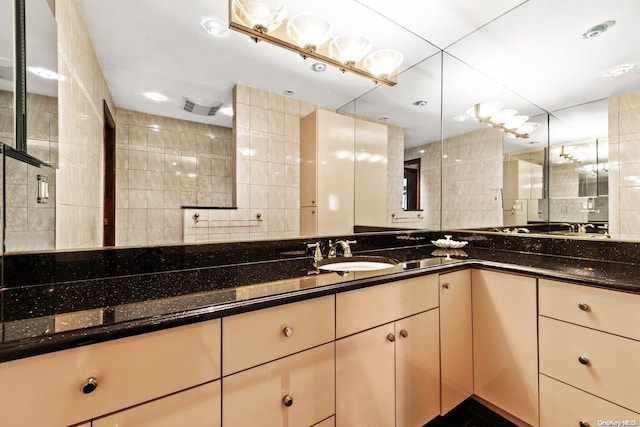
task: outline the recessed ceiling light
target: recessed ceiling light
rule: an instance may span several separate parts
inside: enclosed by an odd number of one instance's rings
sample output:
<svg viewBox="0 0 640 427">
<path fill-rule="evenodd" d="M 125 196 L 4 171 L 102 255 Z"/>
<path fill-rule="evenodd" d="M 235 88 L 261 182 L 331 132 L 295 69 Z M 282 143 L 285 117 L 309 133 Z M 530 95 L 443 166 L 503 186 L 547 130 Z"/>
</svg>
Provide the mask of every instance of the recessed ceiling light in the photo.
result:
<svg viewBox="0 0 640 427">
<path fill-rule="evenodd" d="M 607 75 L 612 77 L 619 76 L 628 72 L 632 70 L 638 66 L 635 64 L 622 64 L 609 69 L 606 73 Z"/>
<path fill-rule="evenodd" d="M 291 96 L 295 95 L 295 92 L 292 90 L 284 90 L 283 93 L 285 96 Z"/>
<path fill-rule="evenodd" d="M 426 150 L 423 149 L 419 150 L 420 155 L 421 154 L 424 154 L 426 152 L 424 151 Z"/>
<path fill-rule="evenodd" d="M 167 96 L 157 92 L 147 92 L 143 94 L 147 98 L 158 102 L 165 101 L 168 99 Z"/>
<path fill-rule="evenodd" d="M 610 20 L 594 26 L 589 29 L 584 33 L 582 34 L 583 38 L 588 39 L 596 38 L 606 31 L 616 23 L 616 21 Z"/>
<path fill-rule="evenodd" d="M 225 36 L 228 30 L 226 26 L 222 23 L 216 19 L 212 18 L 202 18 L 201 26 L 205 32 L 215 37 L 221 37 Z"/>
<path fill-rule="evenodd" d="M 378 119 L 380 120 L 385 121 L 389 119 L 387 116 L 383 116 Z"/>
<path fill-rule="evenodd" d="M 327 66 L 325 63 L 317 62 L 312 64 L 312 70 L 316 72 L 322 72 L 326 70 Z"/>
<path fill-rule="evenodd" d="M 416 106 L 423 106 L 427 105 L 427 101 L 425 100 L 420 100 L 413 102 L 413 105 Z"/>
<path fill-rule="evenodd" d="M 27 67 L 28 71 L 42 78 L 63 81 L 67 79 L 64 76 L 57 73 L 48 69 L 39 67 Z"/>
<path fill-rule="evenodd" d="M 459 115 L 454 117 L 453 116 L 453 120 L 460 122 L 462 122 L 466 120 L 468 116 L 469 117 L 471 116 L 463 115 Z"/>
</svg>

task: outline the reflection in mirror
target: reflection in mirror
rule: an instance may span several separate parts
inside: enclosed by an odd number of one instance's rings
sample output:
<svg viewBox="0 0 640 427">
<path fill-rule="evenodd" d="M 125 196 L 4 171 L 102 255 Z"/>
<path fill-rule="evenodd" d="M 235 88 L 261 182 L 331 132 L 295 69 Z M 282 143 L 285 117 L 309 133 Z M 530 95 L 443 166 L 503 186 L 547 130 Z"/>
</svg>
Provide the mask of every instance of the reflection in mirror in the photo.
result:
<svg viewBox="0 0 640 427">
<path fill-rule="evenodd" d="M 570 235 L 575 234 L 593 237 L 609 238 L 608 224 L 609 218 L 609 166 L 608 143 L 608 101 L 607 99 L 552 112 L 550 119 L 549 186 L 549 220 L 553 223 L 567 223 L 566 228 L 555 231 Z"/>
<path fill-rule="evenodd" d="M 421 159 L 420 178 L 420 211 L 408 210 L 403 207 L 404 170 L 405 161 L 419 158 L 423 146 L 439 146 L 441 131 L 440 127 L 442 54 L 438 53 L 426 59 L 400 75 L 403 84 L 392 88 L 378 87 L 355 101 L 358 115 L 380 120 L 388 124 L 389 132 L 389 142 L 386 226 L 394 229 L 411 228 L 421 228 L 440 229 L 440 185 L 428 180 L 436 177 L 439 182 L 439 158 L 430 157 L 428 161 Z M 407 147 L 414 147 L 407 152 Z"/>
<path fill-rule="evenodd" d="M 405 211 L 409 210 L 411 211 L 420 209 L 420 159 L 405 160 L 404 164 L 403 195 L 403 201 L 402 206 Z"/>
<path fill-rule="evenodd" d="M 531 210 L 536 213 L 531 220 L 540 221 L 537 214 L 539 201 L 542 197 L 542 192 L 523 194 L 512 189 L 530 188 L 531 182 L 519 184 L 520 172 L 516 178 L 508 173 L 511 169 L 510 163 L 504 163 L 504 154 L 521 151 L 533 145 L 545 147 L 547 143 L 544 111 L 452 56 L 445 54 L 443 66 L 443 105 L 442 180 L 443 189 L 442 212 L 442 228 L 468 228 L 512 226 L 523 220 L 523 226 L 528 223 L 527 213 Z M 518 115 L 530 116 L 529 122 L 541 125 L 527 137 L 517 136 L 480 122 L 474 117 L 482 107 L 496 102 L 502 105 L 502 112 L 515 109 Z M 501 123 L 498 113 L 499 109 L 487 115 L 494 122 Z M 505 127 L 516 129 L 515 125 L 506 120 Z M 521 212 L 525 214 L 518 217 L 514 212 Z M 531 174 L 523 171 L 523 178 Z M 541 165 L 536 173 L 541 176 Z"/>
</svg>

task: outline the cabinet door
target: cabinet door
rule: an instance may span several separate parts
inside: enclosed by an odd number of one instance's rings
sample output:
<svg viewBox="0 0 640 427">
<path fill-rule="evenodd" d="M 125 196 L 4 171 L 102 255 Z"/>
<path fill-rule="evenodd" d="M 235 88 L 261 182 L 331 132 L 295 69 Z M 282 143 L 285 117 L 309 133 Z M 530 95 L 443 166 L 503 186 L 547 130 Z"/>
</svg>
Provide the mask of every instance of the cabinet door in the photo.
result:
<svg viewBox="0 0 640 427">
<path fill-rule="evenodd" d="M 440 320 L 441 400 L 440 414 L 444 415 L 473 394 L 473 364 L 472 331 L 471 288 L 471 270 L 464 270 L 440 275 Z"/>
<path fill-rule="evenodd" d="M 171 427 L 178 426 L 201 427 L 220 427 L 220 409 L 221 405 L 220 386 L 220 380 L 197 387 L 123 411 L 93 421 L 93 427 L 135 427 L 139 426 L 154 427 Z"/>
<path fill-rule="evenodd" d="M 317 170 L 317 110 L 300 119 L 300 207 L 317 207 L 317 184 L 316 180 Z M 308 235 L 303 233 L 302 235 Z"/>
<path fill-rule="evenodd" d="M 395 325 L 396 349 L 395 365 L 396 373 L 396 427 L 405 427 L 422 426 L 439 414 L 440 410 L 440 376 L 439 353 L 439 319 L 438 308 L 397 321 Z"/>
<path fill-rule="evenodd" d="M 308 350 L 223 378 L 223 426 L 228 427 L 266 426 L 275 427 L 311 426 L 335 414 L 335 397 L 334 344 L 330 343 Z"/>
<path fill-rule="evenodd" d="M 336 427 L 387 427 L 395 425 L 395 408 L 394 341 L 394 324 L 390 323 L 349 337 L 341 340 L 336 341 Z"/>
<path fill-rule="evenodd" d="M 315 207 L 300 207 L 300 236 L 317 236 L 317 212 L 318 208 L 314 206 Z"/>
<path fill-rule="evenodd" d="M 368 226 L 387 226 L 387 180 L 388 174 L 387 165 L 388 128 L 383 124 L 361 120 L 355 120 L 355 163 L 354 167 L 355 191 L 355 225 Z"/>
<path fill-rule="evenodd" d="M 538 426 L 538 364 L 536 279 L 528 277 L 482 270 L 473 270 L 472 277 L 473 335 L 474 357 L 474 390 L 475 394 L 501 409 L 534 426 Z"/>
</svg>

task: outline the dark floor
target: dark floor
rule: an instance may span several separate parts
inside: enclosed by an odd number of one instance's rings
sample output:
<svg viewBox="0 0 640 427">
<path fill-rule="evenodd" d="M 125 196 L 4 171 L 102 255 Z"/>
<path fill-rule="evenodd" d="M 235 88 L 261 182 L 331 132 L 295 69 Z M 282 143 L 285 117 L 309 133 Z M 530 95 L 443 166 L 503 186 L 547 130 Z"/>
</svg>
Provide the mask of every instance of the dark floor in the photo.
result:
<svg viewBox="0 0 640 427">
<path fill-rule="evenodd" d="M 425 425 L 424 427 L 515 427 L 515 425 L 509 421 L 472 399 L 467 399 L 444 416 L 440 416 Z"/>
</svg>

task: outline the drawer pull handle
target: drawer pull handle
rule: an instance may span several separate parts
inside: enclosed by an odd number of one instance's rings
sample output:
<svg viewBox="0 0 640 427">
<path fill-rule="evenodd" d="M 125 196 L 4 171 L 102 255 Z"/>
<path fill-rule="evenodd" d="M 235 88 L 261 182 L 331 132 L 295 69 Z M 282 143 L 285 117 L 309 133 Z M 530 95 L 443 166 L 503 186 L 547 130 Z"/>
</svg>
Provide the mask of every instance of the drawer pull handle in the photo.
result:
<svg viewBox="0 0 640 427">
<path fill-rule="evenodd" d="M 389 333 L 386 337 L 389 342 L 394 342 L 395 340 L 395 335 L 391 333 Z"/>
<path fill-rule="evenodd" d="M 584 365 L 587 366 L 591 363 L 590 362 L 588 358 L 581 356 L 578 359 L 579 362 Z"/>
<path fill-rule="evenodd" d="M 285 395 L 282 400 L 284 406 L 287 407 L 291 407 L 293 404 L 293 398 L 289 395 Z"/>
<path fill-rule="evenodd" d="M 91 377 L 85 381 L 81 388 L 81 390 L 84 394 L 88 394 L 92 393 L 98 386 L 97 378 Z"/>
<path fill-rule="evenodd" d="M 293 334 L 293 329 L 291 327 L 287 326 L 283 329 L 283 335 L 286 337 L 291 337 Z"/>
<path fill-rule="evenodd" d="M 400 335 L 405 338 L 408 337 L 408 333 L 407 331 L 403 329 L 403 330 L 400 331 Z"/>
<path fill-rule="evenodd" d="M 448 289 L 450 288 L 450 284 L 447 282 L 446 282 L 442 284 L 442 286 L 444 289 Z"/>
<path fill-rule="evenodd" d="M 580 421 L 579 424 L 580 427 L 590 427 L 590 424 L 586 421 Z"/>
<path fill-rule="evenodd" d="M 580 310 L 588 312 L 590 309 L 589 305 L 585 303 L 579 303 L 578 306 Z"/>
</svg>

